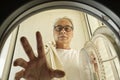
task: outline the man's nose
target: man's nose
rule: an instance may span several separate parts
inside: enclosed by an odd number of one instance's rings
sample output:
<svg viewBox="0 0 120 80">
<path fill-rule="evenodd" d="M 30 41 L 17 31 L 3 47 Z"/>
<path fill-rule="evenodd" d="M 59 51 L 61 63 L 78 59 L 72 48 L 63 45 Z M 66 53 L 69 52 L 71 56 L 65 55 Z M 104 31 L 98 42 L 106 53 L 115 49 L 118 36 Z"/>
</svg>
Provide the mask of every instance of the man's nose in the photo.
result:
<svg viewBox="0 0 120 80">
<path fill-rule="evenodd" d="M 61 28 L 63 29 L 59 32 L 65 33 L 66 32 L 64 28 Z"/>
</svg>

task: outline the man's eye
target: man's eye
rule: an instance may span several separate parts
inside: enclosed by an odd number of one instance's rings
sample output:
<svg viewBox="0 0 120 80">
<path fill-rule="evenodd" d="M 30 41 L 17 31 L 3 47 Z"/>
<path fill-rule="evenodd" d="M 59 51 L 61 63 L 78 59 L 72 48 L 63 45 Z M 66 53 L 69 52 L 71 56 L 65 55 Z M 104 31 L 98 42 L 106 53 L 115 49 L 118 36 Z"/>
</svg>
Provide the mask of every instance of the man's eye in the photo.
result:
<svg viewBox="0 0 120 80">
<path fill-rule="evenodd" d="M 63 29 L 61 28 L 63 27 L 58 27 L 59 30 Z"/>
<path fill-rule="evenodd" d="M 69 30 L 68 26 L 67 28 L 66 26 L 65 30 Z"/>
<path fill-rule="evenodd" d="M 73 28 L 69 27 L 64 28 L 67 30 L 71 30 Z"/>
</svg>

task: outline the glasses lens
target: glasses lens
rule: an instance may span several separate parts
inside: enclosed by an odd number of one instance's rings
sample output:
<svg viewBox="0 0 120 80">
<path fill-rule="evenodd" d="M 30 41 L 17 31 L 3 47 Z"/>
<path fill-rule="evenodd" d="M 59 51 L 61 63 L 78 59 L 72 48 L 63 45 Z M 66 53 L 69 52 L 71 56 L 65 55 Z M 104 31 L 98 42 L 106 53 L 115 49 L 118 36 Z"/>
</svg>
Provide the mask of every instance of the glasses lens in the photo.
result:
<svg viewBox="0 0 120 80">
<path fill-rule="evenodd" d="M 68 32 L 72 31 L 72 27 L 64 27 L 64 30 Z"/>
<path fill-rule="evenodd" d="M 55 25 L 54 29 L 59 32 L 64 29 L 66 32 L 69 32 L 73 30 L 73 27 L 69 26 L 64 26 L 64 27 L 60 25 L 56 26 Z"/>
<path fill-rule="evenodd" d="M 64 28 L 61 26 L 56 26 L 54 29 L 59 32 Z"/>
</svg>

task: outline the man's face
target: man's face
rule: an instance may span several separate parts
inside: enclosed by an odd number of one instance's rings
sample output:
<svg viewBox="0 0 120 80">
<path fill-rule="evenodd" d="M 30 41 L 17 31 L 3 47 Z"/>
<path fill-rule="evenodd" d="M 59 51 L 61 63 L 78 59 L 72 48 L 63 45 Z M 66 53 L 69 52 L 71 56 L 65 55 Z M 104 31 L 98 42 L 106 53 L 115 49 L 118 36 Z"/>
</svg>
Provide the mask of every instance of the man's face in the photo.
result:
<svg viewBox="0 0 120 80">
<path fill-rule="evenodd" d="M 56 43 L 65 44 L 65 43 L 69 44 L 70 43 L 73 36 L 73 26 L 71 22 L 69 20 L 65 19 L 60 19 L 62 20 L 57 21 L 54 27 L 54 33 L 53 31 L 54 35 L 54 36 Z"/>
</svg>

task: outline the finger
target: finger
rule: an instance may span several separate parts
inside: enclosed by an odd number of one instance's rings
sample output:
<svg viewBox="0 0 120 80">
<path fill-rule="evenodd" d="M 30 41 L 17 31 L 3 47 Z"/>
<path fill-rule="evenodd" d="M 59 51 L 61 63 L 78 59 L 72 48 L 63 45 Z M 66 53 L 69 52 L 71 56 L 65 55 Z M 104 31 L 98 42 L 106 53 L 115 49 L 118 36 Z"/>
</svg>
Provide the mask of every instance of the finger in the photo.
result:
<svg viewBox="0 0 120 80">
<path fill-rule="evenodd" d="M 51 75 L 52 77 L 53 79 L 53 77 L 60 78 L 65 76 L 65 72 L 61 70 L 54 70 Z"/>
<path fill-rule="evenodd" d="M 40 33 L 41 32 L 36 32 L 37 44 L 38 57 L 40 58 L 45 56 L 44 51 L 43 42 L 42 41 L 42 37 Z"/>
<path fill-rule="evenodd" d="M 24 68 L 26 68 L 28 64 L 27 63 L 24 59 L 20 58 L 19 58 L 15 60 L 13 65 L 16 66 L 20 66 Z"/>
<path fill-rule="evenodd" d="M 35 58 L 35 56 L 33 51 L 28 41 L 25 37 L 21 37 L 21 42 L 24 49 L 26 53 L 30 60 L 36 59 Z"/>
<path fill-rule="evenodd" d="M 20 70 L 22 71 L 17 72 L 15 76 L 15 80 L 21 80 L 19 79 L 23 78 L 24 74 L 24 70 Z"/>
</svg>

